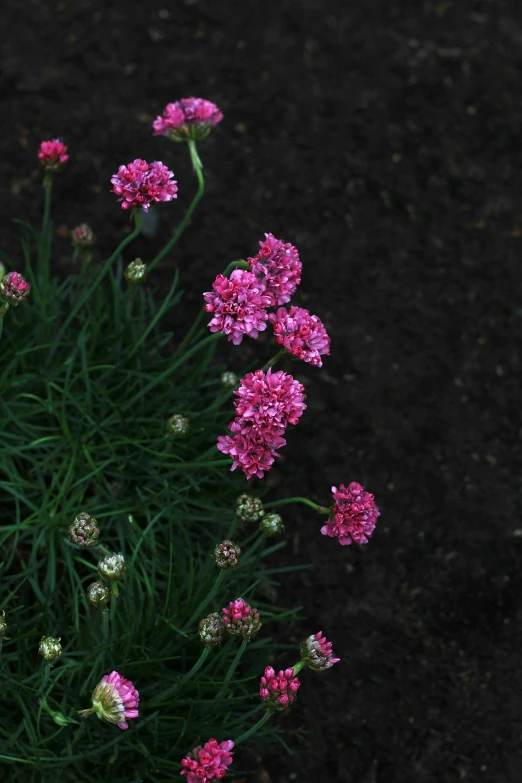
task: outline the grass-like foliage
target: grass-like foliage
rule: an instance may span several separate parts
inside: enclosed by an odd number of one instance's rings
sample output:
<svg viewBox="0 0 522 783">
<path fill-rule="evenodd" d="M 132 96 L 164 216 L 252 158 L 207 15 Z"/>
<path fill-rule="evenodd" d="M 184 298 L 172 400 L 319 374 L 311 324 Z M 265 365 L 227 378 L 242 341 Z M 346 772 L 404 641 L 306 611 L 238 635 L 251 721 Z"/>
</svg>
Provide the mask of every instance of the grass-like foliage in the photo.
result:
<svg viewBox="0 0 522 783">
<path fill-rule="evenodd" d="M 271 605 L 257 587 L 274 579 L 268 555 L 284 545 L 239 522 L 234 511 L 236 498 L 249 486 L 240 472 L 230 473 L 230 460 L 216 450 L 216 440 L 231 419 L 232 392 L 219 381 L 224 368 L 212 360 L 217 340 L 199 320 L 177 344 L 163 326 L 167 314 L 182 304 L 177 271 L 167 292 L 153 297 L 154 275 L 142 286 L 126 283 L 121 252 L 140 231 L 140 210 L 133 210 L 134 230 L 101 265 L 93 266 L 88 249 L 76 249 L 77 274 L 61 280 L 53 274 L 52 175 L 46 169 L 42 227 L 22 224 L 23 274 L 32 289 L 22 306 L 4 307 L 0 348 L 0 604 L 7 626 L 0 655 L 0 766 L 11 783 L 72 783 L 109 780 L 115 782 L 179 780 L 181 758 L 210 737 L 239 740 L 262 719 L 255 741 L 282 740 L 259 699 L 259 679 L 266 664 L 285 665 L 270 635 L 271 624 L 299 611 Z M 116 669 L 140 691 L 139 715 L 126 731 L 78 711 L 91 707 L 91 693 L 102 677 Z M 242 596 L 259 610 L 264 627 L 249 641 L 225 633 L 223 644 L 205 648 L 197 632 L 200 619 Z M 107 552 L 122 553 L 127 567 L 121 581 L 104 580 L 111 600 L 96 607 L 87 600 L 88 585 L 100 579 L 97 563 Z M 70 541 L 68 528 L 81 512 L 95 518 L 101 532 L 97 543 L 83 548 Z M 196 197 L 167 247 L 159 251 L 150 269 L 172 250 L 203 192 L 203 175 L 194 140 L 188 146 L 199 182 Z M 210 553 L 224 538 L 236 541 L 243 550 L 238 567 L 219 571 Z M 37 654 L 43 636 L 61 639 L 62 654 L 54 661 Z M 167 433 L 167 420 L 176 413 L 188 419 L 190 429 L 180 437 Z M 3 256 L 7 273 L 22 266 Z"/>
</svg>

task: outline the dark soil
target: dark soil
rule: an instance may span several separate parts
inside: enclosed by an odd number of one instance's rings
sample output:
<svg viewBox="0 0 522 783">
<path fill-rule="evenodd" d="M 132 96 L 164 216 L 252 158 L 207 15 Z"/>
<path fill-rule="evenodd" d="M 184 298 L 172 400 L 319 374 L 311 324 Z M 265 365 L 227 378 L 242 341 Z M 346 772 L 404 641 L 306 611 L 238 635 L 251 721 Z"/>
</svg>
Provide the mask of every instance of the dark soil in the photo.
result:
<svg viewBox="0 0 522 783">
<path fill-rule="evenodd" d="M 40 139 L 63 136 L 72 151 L 68 172 L 56 180 L 57 269 L 71 266 L 66 230 L 86 219 L 99 235 L 98 253 L 107 255 L 128 228 L 128 216 L 117 206 L 108 181 L 119 165 L 137 157 L 167 161 L 180 182 L 180 199 L 158 210 L 163 218 L 153 246 L 142 238 L 131 252 L 146 259 L 179 218 L 195 190 L 186 149 L 150 135 L 150 123 L 169 101 L 192 94 L 212 99 L 223 109 L 226 119 L 200 147 L 207 178 L 207 196 L 162 276 L 167 281 L 177 263 L 184 268 L 188 320 L 200 305 L 200 294 L 229 260 L 253 254 L 265 230 L 297 245 L 304 263 L 303 283 L 295 300 L 322 317 L 332 336 L 332 353 L 321 369 L 291 365 L 307 388 L 309 406 L 270 479 L 279 485 L 270 497 L 303 494 L 328 505 L 331 485 L 357 480 L 375 494 L 383 516 L 368 547 L 343 547 L 319 534 L 320 518 L 304 506 L 285 508 L 289 544 L 278 562 L 312 562 L 314 570 L 282 577 L 277 601 L 288 606 L 303 604 L 308 621 L 279 630 L 295 641 L 322 628 L 343 661 L 324 675 L 305 671 L 297 705 L 279 719 L 298 755 L 258 758 L 260 782 L 447 783 L 515 783 L 522 779 L 520 555 L 522 551 L 520 382 L 522 197 L 522 16 L 518 0 L 331 0 L 283 0 L 263 2 L 132 0 L 3 0 L 2 9 L 1 245 L 18 257 L 18 240 L 10 217 L 38 218 L 42 177 L 33 164 Z M 227 354 L 237 370 L 262 347 L 246 343 Z M 295 731 L 305 725 L 310 729 L 305 743 Z"/>
</svg>

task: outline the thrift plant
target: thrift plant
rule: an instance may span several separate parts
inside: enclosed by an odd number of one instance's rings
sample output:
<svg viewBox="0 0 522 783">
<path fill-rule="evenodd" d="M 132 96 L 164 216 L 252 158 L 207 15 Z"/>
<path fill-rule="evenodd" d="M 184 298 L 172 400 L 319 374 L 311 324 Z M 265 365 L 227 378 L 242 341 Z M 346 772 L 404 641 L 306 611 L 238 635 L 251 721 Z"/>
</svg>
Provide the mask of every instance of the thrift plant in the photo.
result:
<svg viewBox="0 0 522 783">
<path fill-rule="evenodd" d="M 182 303 L 177 270 L 166 293 L 155 290 L 154 269 L 174 248 L 204 192 L 203 168 L 196 146 L 224 119 L 212 102 L 191 97 L 169 104 L 152 124 L 161 156 L 175 159 L 181 149 L 165 141 L 185 142 L 197 180 L 197 191 L 184 216 L 175 211 L 178 185 L 170 164 L 138 158 L 118 168 L 111 181 L 116 205 L 129 212 L 132 230 L 104 261 L 94 256 L 95 235 L 104 229 L 83 223 L 71 231 L 72 259 L 78 272 L 59 280 L 53 265 L 52 187 L 54 176 L 65 176 L 75 156 L 61 139 L 42 141 L 37 157 L 43 170 L 43 210 L 41 227 L 22 223 L 21 256 L 3 258 L 0 279 L 0 512 L 0 766 L 11 783 L 155 782 L 186 778 L 189 783 L 219 780 L 231 772 L 236 747 L 247 740 L 266 745 L 283 738 L 273 715 L 295 704 L 303 667 L 319 673 L 339 662 L 322 633 L 309 628 L 293 654 L 270 637 L 275 622 L 297 617 L 300 608 L 278 607 L 265 600 L 262 586 L 274 583 L 273 574 L 297 567 L 270 569 L 269 555 L 285 545 L 267 540 L 284 534 L 283 518 L 274 508 L 300 501 L 328 518 L 316 531 L 343 544 L 367 544 L 379 515 L 373 496 L 355 481 L 334 488 L 331 509 L 303 497 L 265 501 L 251 493 L 251 478 L 263 479 L 286 444 L 287 428 L 297 425 L 306 408 L 304 386 L 287 371 L 273 367 L 283 357 L 320 368 L 331 342 L 319 317 L 289 303 L 300 282 L 303 267 L 297 248 L 267 232 L 256 255 L 232 262 L 201 291 L 201 314 L 177 342 L 165 327 L 165 316 Z M 235 346 L 268 330 L 273 335 L 275 356 L 265 366 L 239 376 L 213 361 L 217 341 L 225 337 Z M 162 204 L 177 225 L 169 241 L 151 259 L 132 258 L 131 242 L 139 235 L 141 213 Z"/>
</svg>

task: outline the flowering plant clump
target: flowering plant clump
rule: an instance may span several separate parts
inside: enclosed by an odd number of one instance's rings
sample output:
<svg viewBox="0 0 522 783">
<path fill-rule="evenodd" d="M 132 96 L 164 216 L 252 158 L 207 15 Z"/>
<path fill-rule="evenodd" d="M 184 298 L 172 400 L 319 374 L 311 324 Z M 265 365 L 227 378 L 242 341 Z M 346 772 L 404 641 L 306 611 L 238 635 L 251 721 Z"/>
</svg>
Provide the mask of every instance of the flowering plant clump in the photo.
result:
<svg viewBox="0 0 522 783">
<path fill-rule="evenodd" d="M 257 734 L 269 742 L 280 738 L 271 716 L 295 703 L 301 670 L 324 671 L 339 662 L 321 631 L 307 638 L 278 672 L 266 663 L 289 649 L 271 639 L 255 603 L 272 624 L 296 617 L 299 608 L 275 606 L 258 587 L 270 573 L 296 570 L 294 562 L 271 570 L 266 559 L 286 542 L 271 546 L 268 538 L 286 532 L 278 506 L 299 502 L 327 518 L 319 532 L 343 543 L 367 543 L 379 515 L 373 496 L 356 482 L 334 488 L 331 509 L 305 497 L 265 497 L 267 486 L 247 494 L 247 479 L 263 479 L 285 446 L 287 427 L 297 425 L 305 411 L 306 387 L 286 370 L 294 357 L 319 370 L 331 344 L 320 318 L 289 302 L 298 288 L 303 268 L 297 248 L 267 232 L 257 255 L 213 271 L 212 291 L 197 288 L 201 311 L 183 331 L 180 259 L 175 248 L 205 191 L 205 177 L 197 145 L 223 117 L 211 102 L 191 97 L 168 105 L 154 123 L 154 135 L 187 142 L 185 150 L 168 144 L 171 155 L 188 153 L 197 185 L 183 216 L 176 201 L 178 186 L 170 165 L 136 158 L 112 175 L 112 191 L 131 218 L 130 229 L 107 258 L 100 257 L 87 222 L 72 230 L 68 274 L 57 268 L 52 213 L 52 179 L 68 160 L 67 147 L 57 139 L 41 143 L 39 159 L 44 171 L 42 220 L 36 228 L 21 221 L 23 258 L 12 262 L 3 250 L 0 268 L 0 497 L 3 600 L 0 615 L 0 680 L 3 684 L 0 734 L 10 739 L 1 758 L 10 783 L 37 783 L 50 776 L 62 783 L 88 783 L 109 778 L 114 782 L 171 779 L 176 772 L 192 783 L 223 779 L 232 762 L 232 749 Z M 270 343 L 265 331 L 272 324 L 278 352 L 267 362 L 233 373 L 214 360 L 217 342 L 239 347 L 245 336 Z M 150 254 L 145 265 L 129 247 L 140 235 L 143 212 L 166 201 L 176 224 L 164 247 L 153 248 L 153 236 L 145 224 Z M 259 691 L 265 709 L 255 723 L 250 701 L 256 696 L 255 673 L 264 670 Z M 155 267 L 165 258 L 162 280 L 171 279 L 166 290 L 159 286 Z M 210 733 L 232 739 L 197 744 Z M 95 682 L 90 708 L 82 709 Z M 72 189 L 82 190 L 72 171 Z"/>
</svg>

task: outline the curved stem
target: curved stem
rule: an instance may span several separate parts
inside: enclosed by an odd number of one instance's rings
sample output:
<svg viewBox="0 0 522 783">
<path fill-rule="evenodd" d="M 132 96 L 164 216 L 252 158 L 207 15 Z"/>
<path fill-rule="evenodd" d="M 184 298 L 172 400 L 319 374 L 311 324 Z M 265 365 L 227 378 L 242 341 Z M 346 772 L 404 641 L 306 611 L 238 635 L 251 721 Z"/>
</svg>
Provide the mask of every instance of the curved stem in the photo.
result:
<svg viewBox="0 0 522 783">
<path fill-rule="evenodd" d="M 247 739 L 255 733 L 270 719 L 273 714 L 274 710 L 268 710 L 265 714 L 257 723 L 244 733 L 234 740 L 234 746 L 236 746 Z"/>
<path fill-rule="evenodd" d="M 162 703 L 165 698 L 171 698 L 174 694 L 178 695 L 180 690 L 187 681 L 193 677 L 202 666 L 210 652 L 211 648 L 210 646 L 206 646 L 201 653 L 200 656 L 192 668 L 182 676 L 180 680 L 169 687 L 162 690 L 161 697 Z M 149 703 L 149 707 L 155 707 L 154 697 Z"/>
<path fill-rule="evenodd" d="M 211 590 L 200 603 L 197 608 L 193 613 L 189 620 L 185 625 L 185 629 L 189 626 L 200 616 L 203 611 L 213 598 L 217 592 L 222 581 L 224 577 L 224 570 L 220 570 L 220 571 Z"/>
<path fill-rule="evenodd" d="M 245 269 L 243 270 L 249 270 L 250 268 L 247 262 L 243 259 L 239 259 L 231 262 L 228 264 L 223 273 L 226 278 L 235 268 Z"/>
<path fill-rule="evenodd" d="M 286 352 L 285 350 L 281 350 L 261 368 L 261 371 L 265 371 L 269 368 L 275 365 L 277 362 Z"/>
<path fill-rule="evenodd" d="M 279 506 L 298 502 L 307 505 L 322 514 L 330 514 L 330 509 L 319 505 L 308 499 L 304 497 L 296 496 L 275 501 L 270 503 L 264 504 L 264 508 L 275 508 Z"/>
<path fill-rule="evenodd" d="M 195 141 L 191 140 L 188 143 L 191 160 L 198 182 L 198 188 L 195 196 L 190 204 L 184 217 L 172 237 L 158 254 L 154 258 L 148 266 L 149 272 L 152 271 L 159 262 L 172 248 L 176 244 L 184 230 L 188 224 L 193 213 L 204 192 L 204 181 L 201 161 L 197 152 Z"/>
<path fill-rule="evenodd" d="M 226 690 L 226 686 L 232 677 L 247 645 L 249 640 L 244 638 L 235 656 L 228 669 L 226 674 L 222 685 L 220 689 L 215 697 L 214 696 L 215 700 L 219 700 L 223 695 Z"/>
</svg>

